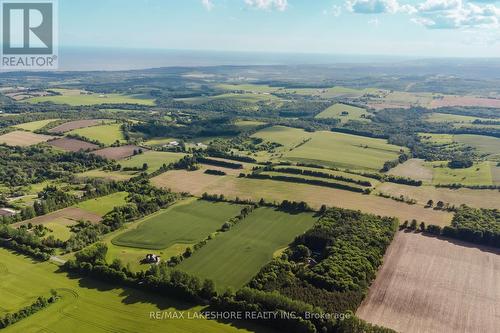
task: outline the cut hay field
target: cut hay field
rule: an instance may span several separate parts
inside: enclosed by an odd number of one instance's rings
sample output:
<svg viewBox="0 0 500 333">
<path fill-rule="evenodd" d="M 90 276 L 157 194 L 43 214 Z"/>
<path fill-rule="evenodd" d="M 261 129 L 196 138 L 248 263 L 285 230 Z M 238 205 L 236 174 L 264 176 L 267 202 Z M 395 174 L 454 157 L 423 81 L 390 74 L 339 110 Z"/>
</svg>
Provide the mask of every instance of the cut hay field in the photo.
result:
<svg viewBox="0 0 500 333">
<path fill-rule="evenodd" d="M 338 103 L 331 106 L 325 110 L 315 116 L 315 118 L 321 119 L 328 118 L 336 118 L 341 119 L 342 122 L 347 122 L 348 120 L 369 121 L 371 120 L 364 118 L 370 114 L 366 110 L 362 108 L 340 103 Z M 342 115 L 343 112 L 348 112 L 348 115 Z"/>
<path fill-rule="evenodd" d="M 142 154 L 135 155 L 120 161 L 120 165 L 123 167 L 134 167 L 141 168 L 145 162 L 148 166 L 147 173 L 153 172 L 159 169 L 164 164 L 168 165 L 172 163 L 176 162 L 183 158 L 186 154 L 182 153 L 165 152 L 155 151 L 147 151 Z"/>
<path fill-rule="evenodd" d="M 110 122 L 110 120 L 102 119 L 85 119 L 83 120 L 78 120 L 66 122 L 50 129 L 48 131 L 52 133 L 62 133 L 82 128 L 99 125 L 103 125 Z"/>
<path fill-rule="evenodd" d="M 66 138 L 62 138 L 49 141 L 48 144 L 56 148 L 66 151 L 76 152 L 82 150 L 86 151 L 89 150 L 94 150 L 98 148 L 99 148 L 99 146 L 80 140 L 64 137 Z"/>
<path fill-rule="evenodd" d="M 212 233 L 216 231 L 230 218 L 239 214 L 243 206 L 224 203 L 217 203 L 193 199 L 186 200 L 145 218 L 138 227 L 128 232 L 121 234 L 112 240 L 112 243 L 116 245 L 147 249 L 165 249 L 170 246 L 176 244 L 193 244 L 202 240 Z"/>
<path fill-rule="evenodd" d="M 403 163 L 398 165 L 387 172 L 388 174 L 403 177 L 412 178 L 410 179 L 420 180 L 426 183 L 431 183 L 433 178 L 432 169 L 426 166 L 424 160 L 420 159 L 409 159 Z"/>
<path fill-rule="evenodd" d="M 402 147 L 388 144 L 386 140 L 370 138 L 361 136 L 340 133 L 323 131 L 319 131 L 312 133 L 308 133 L 302 130 L 279 126 L 269 127 L 254 134 L 253 137 L 261 138 L 266 141 L 275 142 L 282 144 L 281 154 L 273 159 L 322 165 L 332 167 L 378 171 L 386 161 L 397 159 Z"/>
<path fill-rule="evenodd" d="M 127 104 L 154 105 L 154 100 L 150 98 L 142 98 L 142 96 L 136 95 L 112 94 L 105 94 L 84 92 L 77 89 L 50 89 L 62 94 L 60 95 L 35 97 L 24 100 L 25 102 L 34 103 L 51 102 L 57 104 L 67 104 L 73 106 L 109 104 Z"/>
<path fill-rule="evenodd" d="M 447 166 L 447 162 L 441 161 L 435 162 L 426 162 L 426 165 L 433 171 L 433 184 L 450 184 L 479 185 L 491 185 L 492 183 L 491 166 L 489 161 L 477 162 L 471 167 L 460 169 L 452 169 Z"/>
<path fill-rule="evenodd" d="M 50 296 L 50 289 L 55 289 L 62 298 L 55 303 L 3 330 L 7 333 L 21 332 L 84 333 L 140 332 L 149 333 L 157 332 L 186 333 L 215 333 L 250 332 L 254 331 L 271 332 L 257 327 L 241 328 L 247 323 L 226 324 L 204 319 L 182 320 L 155 320 L 150 318 L 150 313 L 158 311 L 185 311 L 185 315 L 204 310 L 204 307 L 178 301 L 162 296 L 157 296 L 134 289 L 125 289 L 87 278 L 75 278 L 59 272 L 58 266 L 48 262 L 36 263 L 22 256 L 0 249 L 0 317 L 7 312 L 14 312 L 30 304 L 39 296 Z"/>
<path fill-rule="evenodd" d="M 457 189 L 437 188 L 433 186 L 423 186 L 417 187 L 391 183 L 386 182 L 379 185 L 375 190 L 398 197 L 402 195 L 409 198 L 417 200 L 420 205 L 425 205 L 431 198 L 436 204 L 439 200 L 456 206 L 463 204 L 474 207 L 481 208 L 500 209 L 500 191 L 496 190 L 476 190 L 464 188 Z"/>
<path fill-rule="evenodd" d="M 74 206 L 76 207 L 102 216 L 111 211 L 114 207 L 126 205 L 127 192 L 117 192 L 101 197 L 84 201 Z"/>
<path fill-rule="evenodd" d="M 388 108 L 409 108 L 413 106 L 417 106 L 428 107 L 433 100 L 434 95 L 431 93 L 418 93 L 410 92 L 394 91 L 386 92 L 382 94 L 378 97 L 370 99 L 369 104 L 368 102 L 369 107 L 373 108 L 377 110 Z"/>
<path fill-rule="evenodd" d="M 472 107 L 474 106 L 479 107 L 483 107 L 500 108 L 500 99 L 485 98 L 481 97 L 469 96 L 445 96 L 439 99 L 434 99 L 430 104 L 430 108 L 435 108 L 453 106 L 457 106 Z"/>
<path fill-rule="evenodd" d="M 44 142 L 54 138 L 53 136 L 38 134 L 33 133 L 25 131 L 13 131 L 6 134 L 0 136 L 0 143 L 2 143 L 11 146 L 20 146 L 24 147 Z"/>
<path fill-rule="evenodd" d="M 39 129 L 45 126 L 50 123 L 59 120 L 57 119 L 44 119 L 46 120 L 41 120 L 15 125 L 13 127 L 24 130 L 29 131 L 34 131 Z"/>
<path fill-rule="evenodd" d="M 267 200 L 280 202 L 285 199 L 295 201 L 305 201 L 318 210 L 323 205 L 359 210 L 377 215 L 398 217 L 401 221 L 414 219 L 440 225 L 448 225 L 452 217 L 452 213 L 426 209 L 421 205 L 410 205 L 373 195 L 365 195 L 353 192 L 305 184 L 300 184 L 268 180 L 241 178 L 233 175 L 221 176 L 206 175 L 203 170 L 190 172 L 183 170 L 169 171 L 151 179 L 154 186 L 169 188 L 178 192 L 187 192 L 200 196 L 205 192 L 212 194 L 222 194 L 230 198 L 252 199 L 257 201 L 263 198 Z"/>
<path fill-rule="evenodd" d="M 399 232 L 386 253 L 383 265 L 370 289 L 368 294 L 356 314 L 361 318 L 371 323 L 388 327 L 400 332 L 412 333 L 423 332 L 439 332 L 443 333 L 472 332 L 493 333 L 498 332 L 499 320 L 500 289 L 498 283 L 500 279 L 500 251 L 482 247 L 476 247 L 457 241 L 439 239 L 418 234 Z"/>
<path fill-rule="evenodd" d="M 179 265 L 179 269 L 201 277 L 213 279 L 219 289 L 226 287 L 239 288 L 248 283 L 250 279 L 258 273 L 261 268 L 272 259 L 275 251 L 284 248 L 296 237 L 312 227 L 316 219 L 309 213 L 305 213 L 293 215 L 277 211 L 273 208 L 258 208 L 228 231 L 218 235 L 199 250 L 195 252 L 193 256 L 185 260 Z"/>
<path fill-rule="evenodd" d="M 133 145 L 123 145 L 125 146 L 114 147 L 110 147 L 98 150 L 93 152 L 93 154 L 109 159 L 116 160 L 120 160 L 134 155 L 134 151 L 136 152 L 141 150 L 145 153 L 147 150 L 143 148 Z"/>
<path fill-rule="evenodd" d="M 123 133 L 121 130 L 121 124 L 115 123 L 113 124 L 101 125 L 82 128 L 70 131 L 69 134 L 74 134 L 79 135 L 83 137 L 100 142 L 107 145 L 111 145 L 117 141 L 119 142 L 123 142 L 125 141 Z"/>
<path fill-rule="evenodd" d="M 48 214 L 36 217 L 32 219 L 19 222 L 13 224 L 14 227 L 18 227 L 21 225 L 26 225 L 29 223 L 36 225 L 50 223 L 61 219 L 65 220 L 78 221 L 80 220 L 89 221 L 93 223 L 98 223 L 101 219 L 101 215 L 96 213 L 91 212 L 80 208 L 74 207 L 69 207 Z"/>
</svg>

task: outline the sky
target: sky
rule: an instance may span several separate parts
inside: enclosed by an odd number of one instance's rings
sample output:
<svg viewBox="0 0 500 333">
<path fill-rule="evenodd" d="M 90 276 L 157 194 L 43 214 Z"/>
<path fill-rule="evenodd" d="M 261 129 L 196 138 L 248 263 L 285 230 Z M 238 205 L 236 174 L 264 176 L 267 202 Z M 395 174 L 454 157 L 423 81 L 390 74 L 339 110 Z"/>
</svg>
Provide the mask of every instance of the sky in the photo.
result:
<svg viewBox="0 0 500 333">
<path fill-rule="evenodd" d="M 61 47 L 73 46 L 152 49 L 201 50 L 336 54 L 353 55 L 392 55 L 438 57 L 500 57 L 500 0 L 286 0 L 59 0 L 59 43 Z"/>
</svg>

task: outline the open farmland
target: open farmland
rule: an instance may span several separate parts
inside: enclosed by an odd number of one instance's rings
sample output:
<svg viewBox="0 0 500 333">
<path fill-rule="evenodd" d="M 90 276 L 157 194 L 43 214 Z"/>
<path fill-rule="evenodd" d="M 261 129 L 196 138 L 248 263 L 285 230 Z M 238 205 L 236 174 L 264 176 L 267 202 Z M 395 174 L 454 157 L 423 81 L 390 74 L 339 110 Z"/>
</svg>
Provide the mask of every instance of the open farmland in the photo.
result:
<svg viewBox="0 0 500 333">
<path fill-rule="evenodd" d="M 364 117 L 370 114 L 364 109 L 359 107 L 338 103 L 331 106 L 325 110 L 315 116 L 315 118 L 323 119 L 326 118 L 336 118 L 341 119 L 342 122 L 345 122 L 349 120 L 368 121 L 370 120 Z M 347 112 L 347 115 L 342 113 Z"/>
<path fill-rule="evenodd" d="M 419 93 L 396 91 L 385 91 L 378 94 L 378 96 L 369 100 L 368 106 L 374 109 L 378 110 L 388 108 L 409 108 L 413 106 L 417 106 L 428 107 L 433 100 L 434 96 L 432 93 Z"/>
<path fill-rule="evenodd" d="M 159 169 L 164 164 L 168 165 L 181 159 L 186 155 L 183 153 L 166 152 L 154 151 L 147 151 L 142 154 L 135 155 L 120 161 L 120 165 L 123 167 L 134 168 L 142 168 L 145 162 L 148 166 L 147 173 L 153 172 Z"/>
<path fill-rule="evenodd" d="M 12 127 L 28 131 L 34 131 L 39 129 L 51 123 L 52 122 L 59 120 L 57 119 L 47 119 L 43 120 L 40 120 L 21 124 L 19 124 Z"/>
<path fill-rule="evenodd" d="M 91 212 L 80 208 L 74 207 L 68 207 L 48 214 L 39 216 L 25 221 L 19 222 L 12 225 L 16 227 L 30 223 L 34 225 L 50 223 L 62 218 L 66 220 L 79 221 L 79 220 L 88 221 L 93 223 L 97 223 L 101 221 L 101 215 L 96 213 Z"/>
<path fill-rule="evenodd" d="M 175 244 L 193 244 L 202 240 L 212 233 L 216 231 L 230 218 L 239 214 L 243 206 L 224 203 L 216 203 L 207 201 L 192 199 L 179 203 L 151 216 L 145 218 L 137 228 L 126 233 L 120 235 L 111 242 L 116 245 L 141 248 L 160 249 L 164 249 Z"/>
<path fill-rule="evenodd" d="M 425 165 L 424 160 L 420 159 L 409 159 L 403 163 L 396 166 L 396 167 L 389 170 L 388 174 L 397 176 L 401 177 L 405 177 L 417 180 L 420 180 L 426 183 L 432 183 L 432 169 Z"/>
<path fill-rule="evenodd" d="M 474 163 L 473 167 L 458 169 L 453 169 L 448 167 L 446 162 L 441 162 L 431 162 L 425 163 L 433 170 L 433 184 L 453 184 L 457 183 L 467 185 L 492 185 L 492 180 L 490 162 L 487 161 Z"/>
<path fill-rule="evenodd" d="M 440 332 L 444 333 L 465 332 L 476 332 L 493 333 L 498 331 L 499 319 L 500 289 L 498 285 L 500 278 L 500 251 L 482 247 L 473 247 L 466 243 L 439 239 L 418 234 L 399 232 L 386 253 L 383 265 L 371 287 L 368 295 L 357 312 L 358 316 L 372 323 L 394 329 L 400 332 L 414 333 L 419 332 Z"/>
<path fill-rule="evenodd" d="M 99 119 L 85 119 L 83 120 L 78 120 L 66 122 L 60 125 L 54 127 L 48 130 L 49 132 L 54 133 L 63 133 L 82 128 L 84 128 L 92 126 L 101 125 L 106 123 L 110 121 L 109 120 Z"/>
<path fill-rule="evenodd" d="M 218 287 L 221 288 L 229 286 L 239 288 L 245 284 L 268 262 L 272 259 L 274 252 L 287 246 L 297 236 L 309 229 L 316 222 L 312 214 L 306 213 L 292 215 L 278 211 L 273 208 L 258 208 L 228 231 L 219 235 L 209 242 L 191 257 L 181 263 L 179 268 L 200 277 L 213 279 Z"/>
<path fill-rule="evenodd" d="M 93 93 L 75 89 L 51 89 L 57 92 L 61 95 L 53 95 L 29 98 L 24 101 L 34 103 L 51 102 L 57 104 L 67 104 L 73 106 L 109 104 L 129 104 L 150 105 L 154 105 L 154 100 L 150 98 L 143 98 L 142 96 L 117 94 L 105 94 Z"/>
<path fill-rule="evenodd" d="M 452 217 L 452 213 L 427 209 L 420 205 L 410 205 L 373 195 L 365 195 L 349 191 L 310 185 L 267 180 L 240 178 L 232 175 L 222 176 L 207 175 L 201 170 L 190 172 L 183 170 L 176 170 L 164 173 L 151 179 L 152 183 L 159 187 L 169 188 L 180 193 L 184 191 L 200 196 L 205 192 L 212 194 L 224 194 L 226 197 L 257 200 L 263 198 L 267 200 L 280 202 L 285 199 L 293 201 L 305 201 L 315 208 L 320 208 L 322 204 L 338 207 L 357 210 L 383 216 L 397 216 L 401 221 L 414 219 L 440 225 L 448 225 Z"/>
<path fill-rule="evenodd" d="M 110 145 L 116 142 L 124 142 L 124 136 L 120 128 L 121 124 L 115 123 L 116 124 L 111 124 L 95 126 L 87 127 L 74 130 L 70 131 L 69 134 L 75 134 L 89 139 L 94 140 L 107 145 Z"/>
<path fill-rule="evenodd" d="M 485 107 L 500 108 L 500 99 L 487 98 L 471 96 L 443 96 L 443 98 L 434 99 L 430 105 L 431 108 L 435 108 L 453 106 L 458 106 L 471 107 L 475 106 L 480 107 Z"/>
<path fill-rule="evenodd" d="M 431 186 L 421 186 L 417 187 L 413 186 L 409 186 L 386 182 L 376 187 L 377 191 L 397 197 L 403 196 L 417 200 L 419 204 L 424 205 L 431 199 L 436 203 L 439 201 L 457 206 L 464 204 L 474 207 L 483 208 L 500 209 L 500 191 L 496 190 L 478 190 L 463 188 L 458 189 L 438 188 Z"/>
<path fill-rule="evenodd" d="M 355 169 L 380 170 L 386 161 L 397 159 L 402 147 L 389 144 L 385 140 L 334 132 L 320 131 L 309 133 L 302 130 L 279 126 L 274 126 L 260 131 L 253 135 L 266 141 L 279 143 L 283 145 L 281 152 L 275 159 L 337 167 Z"/>
<path fill-rule="evenodd" d="M 55 289 L 61 297 L 59 301 L 19 322 L 3 330 L 7 333 L 22 332 L 89 333 L 131 332 L 214 333 L 249 332 L 254 331 L 255 327 L 247 329 L 234 326 L 204 319 L 182 320 L 150 320 L 150 312 L 159 311 L 183 311 L 191 313 L 202 311 L 203 307 L 140 291 L 136 289 L 125 289 L 87 278 L 77 278 L 58 272 L 59 267 L 49 262 L 38 263 L 0 248 L 0 297 L 2 304 L 0 315 L 10 312 L 14 312 L 30 304 L 39 296 L 50 296 L 50 289 Z M 259 327 L 257 332 L 271 332 Z M 244 324 L 236 323 L 240 327 Z"/>
<path fill-rule="evenodd" d="M 130 156 L 134 155 L 134 151 L 136 152 L 140 150 L 145 151 L 145 149 L 134 145 L 124 145 L 124 146 L 104 148 L 93 152 L 93 154 L 109 159 L 116 160 L 120 160 Z"/>
<path fill-rule="evenodd" d="M 52 140 L 47 143 L 51 145 L 52 146 L 61 149 L 65 151 L 69 151 L 76 152 L 82 150 L 86 151 L 89 150 L 94 150 L 100 147 L 98 146 L 81 140 L 69 138 L 62 138 L 58 139 Z"/>
<path fill-rule="evenodd" d="M 94 213 L 102 216 L 111 211 L 115 207 L 123 206 L 126 202 L 127 192 L 117 192 L 111 194 L 93 199 L 86 200 L 76 205 L 75 207 L 82 209 L 86 211 Z"/>
<path fill-rule="evenodd" d="M 33 133 L 24 131 L 14 131 L 0 136 L 0 143 L 2 143 L 11 146 L 20 146 L 24 147 L 48 141 L 54 137 L 46 135 L 38 134 Z"/>
<path fill-rule="evenodd" d="M 124 181 L 129 179 L 134 176 L 133 175 L 132 173 L 118 172 L 114 171 L 108 171 L 96 169 L 92 170 L 90 170 L 82 173 L 76 174 L 77 179 L 78 178 L 94 178 L 110 180 L 119 181 Z"/>
</svg>

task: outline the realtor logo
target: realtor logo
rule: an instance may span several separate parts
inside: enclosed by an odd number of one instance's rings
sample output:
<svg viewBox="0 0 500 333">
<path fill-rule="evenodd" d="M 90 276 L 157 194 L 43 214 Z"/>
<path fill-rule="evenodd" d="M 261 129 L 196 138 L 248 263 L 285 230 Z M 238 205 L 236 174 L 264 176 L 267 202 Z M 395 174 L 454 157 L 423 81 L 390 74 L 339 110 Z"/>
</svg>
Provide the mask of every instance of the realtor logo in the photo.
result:
<svg viewBox="0 0 500 333">
<path fill-rule="evenodd" d="M 4 0 L 1 2 L 2 34 L 2 58 L 1 65 L 2 69 L 15 70 L 33 70 L 48 69 L 52 70 L 57 68 L 57 42 L 56 44 L 57 30 L 56 4 L 53 0 L 39 1 L 28 1 Z"/>
</svg>

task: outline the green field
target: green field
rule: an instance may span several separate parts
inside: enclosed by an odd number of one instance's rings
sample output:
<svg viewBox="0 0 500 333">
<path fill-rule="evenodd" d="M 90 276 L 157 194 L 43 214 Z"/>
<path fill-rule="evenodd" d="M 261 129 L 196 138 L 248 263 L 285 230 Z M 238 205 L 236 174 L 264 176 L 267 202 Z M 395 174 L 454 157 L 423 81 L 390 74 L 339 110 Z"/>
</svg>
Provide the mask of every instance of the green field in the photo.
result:
<svg viewBox="0 0 500 333">
<path fill-rule="evenodd" d="M 149 173 L 153 172 L 157 170 L 164 164 L 168 165 L 181 159 L 186 155 L 183 153 L 164 152 L 154 151 L 146 151 L 145 153 L 136 155 L 126 159 L 120 161 L 120 165 L 123 167 L 135 167 L 142 168 L 143 164 L 146 163 L 148 164 L 148 168 L 146 172 Z"/>
<path fill-rule="evenodd" d="M 51 102 L 58 104 L 67 104 L 73 106 L 108 104 L 124 104 L 126 103 L 131 104 L 150 105 L 154 105 L 154 100 L 150 98 L 144 98 L 138 95 L 107 94 L 92 93 L 90 94 L 82 94 L 80 90 L 74 89 L 50 89 L 61 93 L 62 95 L 49 96 L 35 97 L 27 99 L 26 102 L 32 103 Z"/>
<path fill-rule="evenodd" d="M 57 119 L 45 119 L 47 120 L 42 120 L 19 124 L 12 127 L 29 131 L 34 131 L 39 129 L 45 126 L 50 123 L 59 120 Z"/>
<path fill-rule="evenodd" d="M 123 206 L 126 202 L 126 198 L 129 194 L 126 192 L 116 192 L 116 193 L 93 199 L 87 200 L 76 205 L 76 207 L 101 215 L 104 215 L 112 210 L 116 206 Z"/>
<path fill-rule="evenodd" d="M 296 162 L 319 164 L 324 166 L 345 168 L 352 169 L 360 169 L 379 170 L 386 161 L 396 159 L 400 153 L 401 147 L 389 144 L 386 140 L 333 132 L 321 131 L 310 133 L 302 130 L 280 126 L 274 126 L 258 132 L 252 136 L 261 138 L 266 141 L 275 142 L 282 144 L 281 153 L 272 155 L 272 159 L 285 160 Z"/>
<path fill-rule="evenodd" d="M 69 226 L 75 224 L 75 221 L 70 220 L 65 218 L 58 218 L 53 221 L 54 222 L 45 223 L 44 226 L 49 229 L 51 230 L 51 232 L 47 234 L 47 237 L 51 235 L 56 239 L 61 239 L 59 240 L 65 241 L 69 239 L 72 234 L 69 228 Z"/>
<path fill-rule="evenodd" d="M 112 240 L 115 245 L 149 249 L 165 249 L 170 246 L 176 244 L 193 244 L 204 239 L 210 234 L 217 230 L 230 218 L 239 214 L 243 206 L 224 203 L 215 203 L 192 198 L 161 211 L 143 219 L 141 224 L 135 229 L 120 235 Z"/>
<path fill-rule="evenodd" d="M 265 264 L 271 260 L 275 252 L 285 247 L 298 235 L 309 229 L 316 222 L 312 214 L 306 213 L 292 215 L 277 211 L 272 208 L 259 208 L 253 212 L 245 219 L 234 226 L 230 231 L 220 234 L 195 253 L 192 257 L 185 260 L 180 264 L 179 268 L 187 272 L 205 278 L 213 279 L 219 289 L 230 286 L 236 288 L 240 288 L 250 280 Z"/>
<path fill-rule="evenodd" d="M 452 123 L 455 127 L 459 128 L 463 127 L 482 128 L 500 128 L 500 125 L 478 124 L 473 124 L 473 121 L 477 120 L 488 121 L 488 120 L 499 121 L 500 118 L 494 118 L 492 119 L 469 116 L 451 114 L 437 113 L 432 113 L 427 118 L 427 122 L 441 122 Z"/>
<path fill-rule="evenodd" d="M 284 88 L 276 87 L 272 87 L 268 85 L 250 84 L 219 84 L 215 86 L 217 88 L 230 91 L 240 91 L 251 92 L 266 93 L 270 93 L 275 92 Z"/>
<path fill-rule="evenodd" d="M 452 169 L 447 167 L 447 162 L 429 162 L 425 164 L 433 169 L 433 184 L 449 184 L 458 183 L 466 185 L 491 185 L 493 180 L 492 178 L 490 162 L 487 161 L 476 163 L 471 167 L 462 169 Z"/>
<path fill-rule="evenodd" d="M 256 93 L 244 92 L 242 93 L 226 93 L 218 95 L 210 96 L 184 98 L 178 99 L 178 100 L 188 104 L 200 104 L 208 102 L 214 100 L 233 100 L 253 104 L 259 102 L 281 102 L 280 98 L 277 97 L 268 93 Z M 257 110 L 257 104 L 254 109 Z"/>
<path fill-rule="evenodd" d="M 450 134 L 445 134 L 423 133 L 419 133 L 420 139 L 421 137 L 422 142 L 424 142 L 442 145 L 443 144 L 452 144 L 454 141 L 454 135 Z"/>
<path fill-rule="evenodd" d="M 249 332 L 248 330 L 217 322 L 202 319 L 188 320 L 150 320 L 150 311 L 184 311 L 192 313 L 203 310 L 203 306 L 197 306 L 133 289 L 125 289 L 86 278 L 69 277 L 64 273 L 59 273 L 56 265 L 48 262 L 38 263 L 0 248 L 0 316 L 16 311 L 32 303 L 39 296 L 50 296 L 50 289 L 55 289 L 62 298 L 57 302 L 1 331 L 8 333 L 20 332 L 87 333 L 136 332 L 168 332 L 176 333 L 195 332 L 199 333 L 232 332 Z M 239 327 L 247 323 L 238 323 Z M 265 332 L 261 327 L 258 332 Z"/>
<path fill-rule="evenodd" d="M 128 173 L 117 171 L 105 171 L 97 169 L 93 170 L 91 170 L 81 173 L 75 175 L 79 178 L 95 178 L 113 180 L 118 181 L 122 181 L 130 179 L 133 175 L 132 173 Z"/>
<path fill-rule="evenodd" d="M 107 145 L 111 145 L 117 141 L 123 142 L 125 141 L 124 136 L 120 128 L 121 124 L 115 123 L 111 124 L 94 126 L 83 128 L 78 129 L 70 131 L 69 134 L 76 134 L 87 138 L 93 140 L 95 140 Z"/>
<path fill-rule="evenodd" d="M 500 155 L 500 138 L 498 138 L 487 136 L 477 135 L 462 134 L 454 136 L 454 140 L 459 143 L 476 148 L 480 154 L 494 155 Z"/>
<path fill-rule="evenodd" d="M 159 146 L 168 144 L 170 142 L 174 141 L 178 141 L 178 139 L 170 138 L 152 138 L 144 142 L 145 145 L 152 146 Z"/>
<path fill-rule="evenodd" d="M 323 119 L 326 118 L 339 118 L 342 122 L 346 122 L 349 120 L 368 121 L 370 120 L 363 117 L 370 115 L 366 110 L 362 108 L 344 104 L 338 103 L 331 106 L 325 110 L 315 116 L 315 118 Z M 342 115 L 342 112 L 348 112 L 348 115 Z"/>
</svg>

